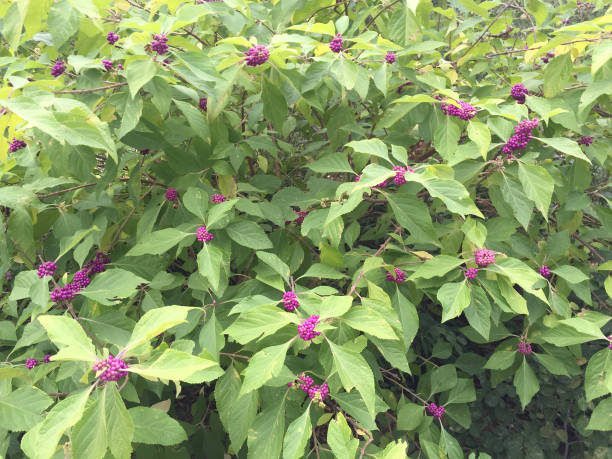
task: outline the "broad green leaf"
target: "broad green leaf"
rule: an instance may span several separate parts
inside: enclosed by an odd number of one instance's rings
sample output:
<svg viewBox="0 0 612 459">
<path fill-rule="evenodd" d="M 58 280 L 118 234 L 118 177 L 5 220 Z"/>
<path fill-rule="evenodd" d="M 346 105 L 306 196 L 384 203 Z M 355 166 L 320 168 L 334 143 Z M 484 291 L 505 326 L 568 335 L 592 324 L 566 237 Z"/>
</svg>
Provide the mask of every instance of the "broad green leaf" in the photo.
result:
<svg viewBox="0 0 612 459">
<path fill-rule="evenodd" d="M 342 321 L 344 322 L 354 329 L 359 330 L 384 340 L 398 340 L 397 336 L 391 327 L 380 313 L 373 309 L 365 306 L 353 306 L 347 313 L 342 316 Z"/>
<path fill-rule="evenodd" d="M 288 283 L 289 281 L 290 270 L 286 263 L 281 260 L 278 256 L 273 253 L 260 251 L 256 252 L 258 258 L 276 272 Z"/>
<path fill-rule="evenodd" d="M 584 160 L 590 164 L 591 162 L 589 158 L 583 153 L 580 147 L 577 142 L 568 138 L 563 137 L 553 138 L 541 138 L 533 137 L 536 139 L 560 152 L 573 157 Z"/>
<path fill-rule="evenodd" d="M 71 441 L 72 451 L 75 457 L 85 457 L 95 459 L 100 459 L 104 458 L 108 445 L 106 407 L 106 390 L 98 391 L 97 398 L 87 408 L 84 412 L 80 420 L 75 424 L 71 434 Z"/>
<path fill-rule="evenodd" d="M 523 362 L 515 374 L 514 379 L 514 385 L 521 402 L 523 411 L 532 398 L 539 390 L 539 383 L 535 374 L 527 362 L 527 359 L 523 357 Z"/>
<path fill-rule="evenodd" d="M 152 362 L 147 362 L 144 364 L 131 365 L 128 370 L 143 376 L 154 380 L 157 378 L 178 381 L 187 379 L 195 373 L 203 370 L 207 370 L 206 377 L 202 379 L 209 381 L 215 379 L 222 374 L 217 362 L 210 360 L 194 356 L 190 354 L 173 349 L 166 349 L 161 356 Z"/>
<path fill-rule="evenodd" d="M 90 389 L 86 389 L 69 396 L 55 405 L 49 412 L 42 423 L 38 425 L 26 433 L 21 441 L 21 448 L 28 456 L 34 459 L 49 459 L 55 454 L 56 448 L 64 432 L 78 422 L 82 416 L 90 393 Z"/>
<path fill-rule="evenodd" d="M 518 355 L 516 351 L 496 351 L 488 360 L 484 366 L 485 369 L 496 370 L 504 370 L 511 367 L 514 363 Z"/>
<path fill-rule="evenodd" d="M 398 439 L 387 444 L 384 450 L 377 456 L 381 459 L 402 459 L 406 457 L 408 445 L 406 441 L 402 439 Z"/>
<path fill-rule="evenodd" d="M 135 60 L 130 62 L 127 66 L 127 79 L 131 97 L 134 98 L 140 89 L 154 77 L 157 71 L 157 65 L 150 59 L 143 60 Z"/>
<path fill-rule="evenodd" d="M 451 179 L 441 178 L 426 174 L 410 173 L 405 176 L 406 180 L 419 182 L 425 187 L 432 197 L 441 199 L 450 211 L 464 216 L 469 214 L 484 217 L 471 199 L 468 191 L 460 182 Z"/>
<path fill-rule="evenodd" d="M 330 341 L 328 341 L 334 360 L 335 366 L 343 386 L 348 392 L 353 388 L 357 388 L 365 404 L 370 415 L 375 417 L 375 391 L 373 374 L 371 368 L 361 354 L 343 347 L 337 345 Z"/>
<path fill-rule="evenodd" d="M 400 319 L 403 334 L 403 338 L 405 345 L 405 350 L 407 351 L 415 337 L 418 331 L 419 325 L 419 316 L 415 306 L 401 293 L 399 288 L 397 288 L 392 298 L 392 304 Z"/>
<path fill-rule="evenodd" d="M 533 213 L 533 209 L 534 205 L 523 192 L 519 184 L 514 180 L 506 178 L 502 183 L 501 188 L 503 198 L 510 206 L 517 221 L 526 229 L 528 228 L 531 217 Z"/>
<path fill-rule="evenodd" d="M 459 316 L 470 304 L 470 290 L 465 281 L 455 283 L 449 283 L 443 284 L 438 291 L 437 298 L 442 306 L 442 323 Z"/>
<path fill-rule="evenodd" d="M 37 388 L 33 387 L 24 386 L 6 394 L 0 394 L 0 427 L 10 431 L 22 431 L 30 429 L 43 420 L 41 414 L 53 401 L 48 395 Z"/>
<path fill-rule="evenodd" d="M 437 125 L 434 135 L 434 145 L 436 149 L 444 159 L 450 158 L 457 148 L 461 133 L 462 130 L 458 121 L 455 120 L 454 117 L 448 116 L 444 116 Z"/>
<path fill-rule="evenodd" d="M 50 340 L 61 350 L 54 355 L 54 360 L 82 360 L 90 362 L 96 361 L 96 357 L 95 348 L 91 340 L 77 321 L 67 316 L 51 316 L 47 315 L 38 317 L 38 319 L 45 329 Z"/>
<path fill-rule="evenodd" d="M 422 265 L 420 265 L 414 273 L 410 276 L 410 280 L 421 278 L 430 279 L 436 277 L 442 277 L 452 270 L 465 263 L 465 260 L 447 255 L 439 255 L 425 261 Z"/>
<path fill-rule="evenodd" d="M 141 345 L 147 343 L 152 339 L 170 328 L 180 324 L 186 322 L 187 314 L 195 308 L 180 306 L 166 306 L 148 311 L 142 316 L 136 324 L 126 347 L 123 349 L 122 354 L 125 357 L 132 355 L 132 351 Z"/>
<path fill-rule="evenodd" d="M 468 403 L 472 402 L 476 400 L 476 393 L 473 379 L 465 378 L 458 378 L 456 385 L 452 388 L 448 399 L 447 404 L 456 403 Z"/>
<path fill-rule="evenodd" d="M 437 368 L 433 371 L 431 379 L 431 386 L 430 397 L 434 394 L 450 390 L 457 385 L 457 374 L 456 367 L 453 365 L 447 364 L 449 365 L 444 365 Z"/>
<path fill-rule="evenodd" d="M 287 103 L 283 94 L 280 90 L 278 85 L 265 78 L 262 80 L 262 92 L 261 99 L 263 103 L 263 112 L 265 119 L 271 121 L 276 130 L 280 132 L 283 124 L 287 118 Z"/>
<path fill-rule="evenodd" d="M 331 69 L 337 80 L 345 89 L 350 90 L 354 88 L 358 77 L 358 71 L 357 64 L 352 59 L 342 56 L 341 58 L 333 62 Z"/>
<path fill-rule="evenodd" d="M 599 402 L 593 411 L 591 417 L 586 428 L 588 430 L 612 431 L 612 397 L 608 397 Z"/>
<path fill-rule="evenodd" d="M 308 168 L 315 172 L 325 174 L 332 172 L 343 172 L 354 173 L 354 172 L 349 163 L 345 154 L 339 153 L 332 153 L 326 155 L 307 165 Z"/>
<path fill-rule="evenodd" d="M 408 401 L 398 406 L 399 408 L 397 418 L 397 428 L 401 430 L 414 431 L 421 423 L 425 417 L 425 407 Z"/>
<path fill-rule="evenodd" d="M 353 437 L 352 432 L 345 418 L 340 411 L 336 416 L 336 418 L 329 423 L 327 435 L 327 442 L 330 446 L 334 454 L 337 459 L 354 459 L 359 445 L 359 440 Z"/>
<path fill-rule="evenodd" d="M 471 217 L 468 217 L 462 227 L 462 230 L 466 237 L 468 239 L 477 247 L 484 247 L 487 236 L 487 229 L 484 224 L 477 220 Z"/>
<path fill-rule="evenodd" d="M 285 429 L 285 396 L 276 404 L 270 405 L 259 413 L 254 422 L 248 434 L 248 458 L 279 458 L 283 444 L 283 440 Z"/>
<path fill-rule="evenodd" d="M 545 329 L 541 336 L 546 342 L 559 346 L 570 346 L 600 339 L 602 335 L 601 331 L 596 332 L 580 332 L 575 328 L 562 323 L 556 325 L 552 328 Z"/>
<path fill-rule="evenodd" d="M 369 336 L 368 338 L 379 350 L 383 356 L 393 367 L 398 369 L 407 374 L 411 374 L 411 370 L 406 355 L 405 347 L 407 347 L 402 341 L 394 340 L 385 340 L 377 338 L 373 336 Z"/>
<path fill-rule="evenodd" d="M 0 104 L 30 123 L 30 124 L 51 136 L 63 144 L 65 140 L 65 130 L 61 123 L 58 122 L 53 113 L 40 106 L 35 100 L 22 96 L 9 99 L 0 99 Z"/>
<path fill-rule="evenodd" d="M 241 344 L 245 344 L 259 337 L 263 334 L 265 336 L 275 332 L 284 326 L 295 321 L 295 315 L 282 311 L 277 306 L 261 306 L 241 314 L 239 318 L 230 325 L 224 332 Z"/>
<path fill-rule="evenodd" d="M 563 265 L 558 267 L 551 270 L 554 274 L 556 274 L 572 284 L 577 284 L 589 280 L 589 276 L 585 275 L 582 271 L 575 267 L 568 265 Z"/>
<path fill-rule="evenodd" d="M 377 139 L 368 139 L 366 140 L 352 141 L 346 144 L 346 147 L 352 148 L 355 152 L 360 153 L 366 154 L 378 157 L 390 161 L 388 155 L 388 148 L 381 140 Z"/>
<path fill-rule="evenodd" d="M 469 306 L 464 310 L 464 314 L 472 328 L 484 338 L 488 340 L 491 326 L 491 316 L 492 308 L 487 296 L 483 289 L 476 285 L 471 286 L 471 301 Z"/>
<path fill-rule="evenodd" d="M 305 452 L 305 447 L 309 443 L 312 431 L 312 428 L 310 416 L 310 405 L 308 405 L 304 413 L 293 421 L 291 423 L 288 427 L 284 437 L 283 448 L 283 459 L 298 459 L 303 457 Z"/>
<path fill-rule="evenodd" d="M 243 220 L 229 225 L 226 230 L 231 239 L 241 245 L 252 249 L 259 250 L 269 249 L 272 248 L 272 243 L 262 228 L 262 227 L 251 221 Z"/>
<path fill-rule="evenodd" d="M 198 254 L 197 259 L 198 265 L 198 269 L 201 275 L 206 278 L 215 292 L 219 291 L 221 284 L 221 275 L 224 268 L 223 254 L 220 249 L 213 245 L 205 243 L 202 249 Z"/>
<path fill-rule="evenodd" d="M 198 217 L 203 221 L 205 221 L 209 203 L 209 196 L 203 189 L 195 187 L 189 187 L 183 196 L 183 203 L 186 209 Z"/>
<path fill-rule="evenodd" d="M 338 317 L 343 316 L 346 312 L 350 310 L 354 299 L 350 296 L 328 296 L 323 299 L 321 306 L 319 315 L 321 320 L 333 317 Z"/>
<path fill-rule="evenodd" d="M 179 109 L 196 135 L 208 142 L 210 136 L 210 132 L 208 124 L 205 117 L 200 109 L 189 103 L 177 100 L 173 100 L 173 101 Z"/>
<path fill-rule="evenodd" d="M 610 393 L 612 388 L 607 385 L 612 373 L 612 353 L 610 349 L 602 349 L 591 356 L 587 365 L 585 373 L 585 378 L 584 383 L 587 402 Z"/>
<path fill-rule="evenodd" d="M 420 241 L 437 244 L 437 238 L 427 205 L 420 200 L 414 199 L 413 195 L 399 190 L 394 193 L 385 193 L 385 196 L 394 214 L 397 221 L 401 226 L 409 231 L 410 235 L 420 242 Z"/>
<path fill-rule="evenodd" d="M 546 19 L 547 15 L 547 10 L 546 6 L 542 1 L 538 0 L 527 0 L 525 4 L 526 8 L 529 13 L 533 15 L 536 21 L 536 25 L 540 26 Z"/>
<path fill-rule="evenodd" d="M 551 374 L 567 376 L 570 376 L 568 372 L 566 367 L 562 361 L 555 357 L 551 355 L 547 354 L 541 354 L 537 353 L 532 355 L 534 355 L 540 364 L 546 368 Z"/>
<path fill-rule="evenodd" d="M 80 294 L 106 305 L 112 305 L 116 303 L 118 298 L 126 298 L 136 293 L 139 285 L 148 283 L 147 280 L 129 271 L 122 269 L 110 269 L 95 276 L 90 285 L 81 291 Z"/>
<path fill-rule="evenodd" d="M 488 149 L 491 142 L 491 134 L 489 128 L 483 123 L 479 121 L 475 120 L 470 120 L 467 129 L 468 137 L 479 147 L 479 151 L 483 158 L 486 160 Z"/>
<path fill-rule="evenodd" d="M 130 458 L 132 451 L 132 441 L 134 437 L 134 423 L 119 392 L 116 384 L 107 384 L 104 389 L 106 393 L 106 415 L 107 443 L 112 454 L 117 458 Z"/>
<path fill-rule="evenodd" d="M 123 138 L 128 133 L 132 131 L 137 125 L 142 115 L 143 107 L 143 101 L 139 94 L 136 94 L 136 97 L 132 97 L 126 93 L 125 102 L 125 106 L 122 112 L 121 125 L 116 134 L 119 139 Z"/>
<path fill-rule="evenodd" d="M 244 381 L 240 390 L 238 397 L 242 396 L 261 387 L 270 379 L 279 375 L 284 365 L 286 354 L 293 340 L 282 344 L 265 348 L 259 351 L 252 356 L 247 367 L 244 372 Z"/>
<path fill-rule="evenodd" d="M 513 283 L 517 284 L 526 291 L 536 296 L 546 303 L 548 303 L 548 301 L 541 290 L 536 290 L 532 287 L 542 278 L 535 270 L 519 260 L 511 257 L 500 258 L 498 257 L 495 263 L 487 267 L 487 270 L 499 273 L 504 275 Z"/>
<path fill-rule="evenodd" d="M 573 65 L 570 57 L 570 53 L 566 53 L 554 58 L 546 66 L 544 70 L 544 79 L 543 90 L 545 98 L 551 98 L 561 92 L 569 80 L 570 75 L 574 72 L 572 71 Z M 534 2 L 538 0 L 530 0 Z"/>
<path fill-rule="evenodd" d="M 601 69 L 612 57 L 612 44 L 608 41 L 601 41 L 594 49 L 592 55 L 591 74 L 595 75 L 599 69 Z"/>
<path fill-rule="evenodd" d="M 139 443 L 170 446 L 175 445 L 187 440 L 187 436 L 183 428 L 180 423 L 171 417 L 162 410 L 143 406 L 139 406 L 127 410 L 133 422 L 134 430 L 134 442 Z"/>
<path fill-rule="evenodd" d="M 519 162 L 519 178 L 527 197 L 532 200 L 545 219 L 548 220 L 548 212 L 554 188 L 554 180 L 543 167 Z"/>
<path fill-rule="evenodd" d="M 166 252 L 191 234 L 180 231 L 174 228 L 168 228 L 153 232 L 144 236 L 133 248 L 128 251 L 127 256 L 135 256 L 151 254 L 162 254 Z"/>
</svg>

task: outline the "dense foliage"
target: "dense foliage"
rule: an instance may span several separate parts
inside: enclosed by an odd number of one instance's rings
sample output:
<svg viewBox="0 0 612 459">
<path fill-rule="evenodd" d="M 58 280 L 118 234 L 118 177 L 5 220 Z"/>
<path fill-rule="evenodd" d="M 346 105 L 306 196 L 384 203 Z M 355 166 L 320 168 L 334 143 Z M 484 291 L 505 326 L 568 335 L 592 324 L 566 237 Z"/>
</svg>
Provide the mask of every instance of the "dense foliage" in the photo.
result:
<svg viewBox="0 0 612 459">
<path fill-rule="evenodd" d="M 610 457 L 612 418 L 611 260 L 612 211 L 609 206 L 612 102 L 612 15 L 608 1 L 506 0 L 269 0 L 0 0 L 0 102 L 0 277 L 0 456 L 42 458 L 222 458 L 365 458 Z"/>
</svg>

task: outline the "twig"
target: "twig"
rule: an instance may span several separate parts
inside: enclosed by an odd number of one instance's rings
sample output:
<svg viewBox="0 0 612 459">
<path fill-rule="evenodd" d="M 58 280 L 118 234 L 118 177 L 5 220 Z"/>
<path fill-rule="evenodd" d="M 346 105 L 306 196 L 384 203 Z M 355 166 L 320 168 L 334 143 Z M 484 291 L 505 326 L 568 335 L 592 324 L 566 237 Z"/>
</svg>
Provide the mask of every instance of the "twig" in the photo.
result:
<svg viewBox="0 0 612 459">
<path fill-rule="evenodd" d="M 373 442 L 373 438 L 372 433 L 362 427 L 354 420 L 353 420 L 347 413 L 346 418 L 350 424 L 354 426 L 356 430 L 360 431 L 366 434 L 368 438 L 363 446 L 360 450 L 360 452 L 359 459 L 363 459 L 364 454 L 365 456 L 365 451 L 368 445 Z"/>
<path fill-rule="evenodd" d="M 509 6 L 510 5 L 505 5 L 504 7 L 493 20 L 478 38 L 460 57 L 457 61 L 461 59 L 467 55 L 484 37 L 488 32 L 489 30 L 497 20 L 505 11 Z"/>
<path fill-rule="evenodd" d="M 132 208 L 130 212 L 118 229 L 113 240 L 110 245 L 109 251 L 116 244 L 120 237 L 122 231 L 129 220 L 134 213 L 136 208 Z"/>
<path fill-rule="evenodd" d="M 371 24 L 374 23 L 377 18 L 385 11 L 389 9 L 402 0 L 396 0 L 393 2 L 381 9 L 381 11 L 374 16 L 366 25 L 364 29 L 364 32 L 368 29 Z"/>
<path fill-rule="evenodd" d="M 55 91 L 54 94 L 82 94 L 91 93 L 99 91 L 113 89 L 119 87 L 125 86 L 129 83 L 125 82 L 117 82 L 119 83 L 114 83 L 110 85 L 101 87 L 87 89 L 77 90 L 73 90 Z"/>
<path fill-rule="evenodd" d="M 579 237 L 577 233 L 573 233 L 572 237 L 577 240 L 590 250 L 590 252 L 598 258 L 605 264 L 606 260 L 594 247 L 583 240 Z"/>
<path fill-rule="evenodd" d="M 221 352 L 218 354 L 222 355 L 227 356 L 231 358 L 239 358 L 249 360 L 250 358 L 251 357 L 240 355 L 241 354 L 227 353 Z"/>
<path fill-rule="evenodd" d="M 398 386 L 417 399 L 426 405 L 426 401 L 406 387 L 398 382 L 392 378 L 391 378 L 384 373 L 382 373 L 383 378 L 386 378 L 387 380 L 392 382 Z"/>
<path fill-rule="evenodd" d="M 573 406 L 574 401 L 573 398 L 570 402 L 567 415 L 565 418 L 564 425 L 564 430 L 566 435 L 566 439 L 564 453 L 563 457 L 566 459 L 568 458 L 569 448 L 570 442 L 569 444 L 568 425 L 568 421 L 571 415 L 572 406 Z"/>
<path fill-rule="evenodd" d="M 536 50 L 541 48 L 545 46 L 537 46 L 535 47 L 519 49 L 512 49 L 507 51 L 495 53 L 488 54 L 483 57 L 488 59 L 495 56 L 526 52 L 532 50 Z M 597 42 L 605 39 L 610 37 L 599 37 L 601 38 L 575 40 L 567 42 L 561 43 L 561 45 L 566 45 L 583 42 Z"/>
</svg>

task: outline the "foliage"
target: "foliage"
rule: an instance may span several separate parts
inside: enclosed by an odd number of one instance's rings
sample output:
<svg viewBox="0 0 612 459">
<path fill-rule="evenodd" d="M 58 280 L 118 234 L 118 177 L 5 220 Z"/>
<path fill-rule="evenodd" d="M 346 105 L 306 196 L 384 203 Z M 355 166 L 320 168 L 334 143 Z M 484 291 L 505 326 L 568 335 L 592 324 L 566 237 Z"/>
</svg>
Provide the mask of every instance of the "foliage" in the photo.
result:
<svg viewBox="0 0 612 459">
<path fill-rule="evenodd" d="M 1 57 L 0 220 L 5 230 L 0 235 L 0 456 L 41 458 L 214 457 L 266 458 L 539 457 L 602 457 L 609 453 L 612 399 L 612 345 L 609 340 L 612 213 L 609 206 L 612 102 L 612 10 L 607 2 L 429 0 L 336 2 L 332 0 L 208 1 L 158 0 L 4 0 L 0 2 Z"/>
</svg>

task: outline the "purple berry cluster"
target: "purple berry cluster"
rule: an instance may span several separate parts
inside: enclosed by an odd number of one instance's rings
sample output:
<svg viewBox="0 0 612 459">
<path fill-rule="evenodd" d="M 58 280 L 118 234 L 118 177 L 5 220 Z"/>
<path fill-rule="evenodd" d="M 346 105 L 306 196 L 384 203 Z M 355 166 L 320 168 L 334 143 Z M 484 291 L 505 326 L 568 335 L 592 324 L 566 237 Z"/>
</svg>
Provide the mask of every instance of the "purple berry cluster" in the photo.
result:
<svg viewBox="0 0 612 459">
<path fill-rule="evenodd" d="M 396 54 L 392 52 L 388 52 L 385 56 L 385 61 L 389 64 L 393 64 L 396 60 Z"/>
<path fill-rule="evenodd" d="M 26 147 L 27 145 L 24 141 L 14 138 L 13 139 L 9 146 L 9 151 L 11 152 L 15 152 Z"/>
<path fill-rule="evenodd" d="M 31 358 L 27 358 L 25 364 L 26 368 L 30 370 L 37 366 L 40 362 L 36 359 Z M 50 362 L 51 355 L 47 354 L 44 358 L 42 363 L 45 364 Z"/>
<path fill-rule="evenodd" d="M 593 142 L 593 137 L 591 136 L 581 136 L 577 143 L 581 145 L 583 145 L 587 147 L 591 145 Z"/>
<path fill-rule="evenodd" d="M 428 412 L 438 419 L 442 418 L 445 412 L 445 408 L 441 405 L 439 406 L 432 402 L 426 407 L 426 408 Z"/>
<path fill-rule="evenodd" d="M 328 396 L 329 392 L 329 388 L 326 382 L 320 385 L 314 385 L 314 381 L 311 377 L 307 376 L 303 374 L 298 375 L 298 382 L 288 383 L 288 387 L 299 387 L 303 392 L 307 393 L 310 399 L 316 402 L 322 401 Z"/>
<path fill-rule="evenodd" d="M 332 52 L 336 53 L 340 53 L 342 50 L 344 41 L 341 36 L 342 35 L 338 33 L 335 37 L 330 43 L 329 46 Z"/>
<path fill-rule="evenodd" d="M 106 38 L 108 43 L 111 45 L 114 45 L 119 39 L 119 35 L 113 31 L 112 31 L 108 33 Z"/>
<path fill-rule="evenodd" d="M 314 327 L 315 328 L 319 321 L 319 315 L 313 315 L 306 319 L 303 323 L 297 326 L 299 337 L 306 341 L 311 340 L 316 336 L 320 335 L 320 332 L 314 331 Z"/>
<path fill-rule="evenodd" d="M 165 199 L 172 202 L 176 201 L 178 197 L 178 191 L 174 188 L 173 187 L 169 187 L 165 193 Z"/>
<path fill-rule="evenodd" d="M 408 172 L 412 173 L 415 171 L 409 166 L 406 167 L 402 166 L 396 166 L 391 169 L 397 173 L 393 179 L 393 180 L 396 185 L 402 185 L 406 183 L 405 174 Z"/>
<path fill-rule="evenodd" d="M 299 306 L 300 305 L 296 295 L 294 291 L 289 291 L 284 293 L 282 298 L 284 305 L 285 310 L 291 312 L 296 310 Z"/>
<path fill-rule="evenodd" d="M 222 194 L 216 193 L 217 194 L 213 194 L 210 199 L 211 203 L 218 204 L 226 201 L 226 197 Z"/>
<path fill-rule="evenodd" d="M 375 187 L 380 188 L 384 188 L 388 185 L 388 181 L 390 180 L 386 180 L 376 185 L 375 186 Z M 361 177 L 361 175 L 359 175 L 355 178 L 355 182 L 359 182 Z"/>
<path fill-rule="evenodd" d="M 37 271 L 38 277 L 42 279 L 46 276 L 53 276 L 56 270 L 57 270 L 57 266 L 55 262 L 49 261 L 47 261 L 40 264 Z"/>
<path fill-rule="evenodd" d="M 205 97 L 201 97 L 199 101 L 199 106 L 203 111 L 207 111 L 207 98 Z"/>
<path fill-rule="evenodd" d="M 210 241 L 215 237 L 212 233 L 208 232 L 206 226 L 203 226 L 198 228 L 196 237 L 198 241 L 206 243 Z"/>
<path fill-rule="evenodd" d="M 518 352 L 524 355 L 529 355 L 532 353 L 532 349 L 531 344 L 524 341 L 520 341 L 518 344 Z"/>
<path fill-rule="evenodd" d="M 122 359 L 113 357 L 111 354 L 109 357 L 98 361 L 93 365 L 92 369 L 97 372 L 101 372 L 98 376 L 99 379 L 105 381 L 117 381 L 127 375 L 127 370 L 128 366 Z"/>
<path fill-rule="evenodd" d="M 463 120 L 469 120 L 475 117 L 477 113 L 477 109 L 468 103 L 463 101 L 458 101 L 460 107 L 450 104 L 445 103 L 441 104 L 441 109 L 444 114 L 457 117 Z"/>
<path fill-rule="evenodd" d="M 609 345 L 609 349 L 612 350 L 612 335 L 608 336 Z"/>
<path fill-rule="evenodd" d="M 546 265 L 542 265 L 539 269 L 539 273 L 545 278 L 549 278 L 551 276 L 551 272 L 548 266 Z"/>
<path fill-rule="evenodd" d="M 541 57 L 541 61 L 544 63 L 548 63 L 550 58 L 552 58 L 556 55 L 555 54 L 553 51 L 548 51 L 550 52 L 547 52 L 546 56 Z"/>
<path fill-rule="evenodd" d="M 245 54 L 246 58 L 245 59 L 247 66 L 258 66 L 264 64 L 268 59 L 270 54 L 267 48 L 263 45 L 255 45 L 248 50 Z"/>
<path fill-rule="evenodd" d="M 298 217 L 295 221 L 297 224 L 301 224 L 304 220 L 307 215 L 308 215 L 308 211 L 304 211 L 300 210 L 296 211 L 294 209 L 294 213 L 296 213 Z"/>
<path fill-rule="evenodd" d="M 477 277 L 478 273 L 478 269 L 476 268 L 467 268 L 464 274 L 465 276 L 468 280 L 473 280 Z"/>
<path fill-rule="evenodd" d="M 534 119 L 521 121 L 514 129 L 515 134 L 508 139 L 502 150 L 502 152 L 507 154 L 510 159 L 513 153 L 523 149 L 527 146 L 532 137 L 532 130 L 537 128 L 539 124 L 539 118 L 532 118 Z M 516 153 L 517 156 L 520 156 L 520 153 Z"/>
<path fill-rule="evenodd" d="M 56 61 L 53 66 L 51 70 L 51 72 L 52 76 L 57 77 L 58 77 L 64 73 L 66 68 L 65 64 L 61 61 Z"/>
<path fill-rule="evenodd" d="M 51 293 L 51 300 L 54 302 L 58 302 L 62 300 L 72 300 L 79 292 L 90 284 L 91 280 L 90 275 L 103 272 L 106 270 L 106 264 L 110 263 L 111 259 L 101 252 L 97 252 L 93 260 L 88 261 L 83 267 L 83 268 L 75 273 L 71 282 L 63 286 L 57 286 Z"/>
<path fill-rule="evenodd" d="M 109 72 L 113 67 L 113 62 L 109 60 L 105 59 L 104 59 L 101 61 L 105 69 L 105 71 Z"/>
<path fill-rule="evenodd" d="M 144 150 L 140 150 L 139 153 L 144 156 L 148 155 L 150 153 L 150 149 L 142 149 Z"/>
<path fill-rule="evenodd" d="M 168 40 L 165 34 L 155 34 L 151 43 L 151 49 L 159 55 L 162 55 L 168 52 L 168 47 L 167 42 Z"/>
<path fill-rule="evenodd" d="M 529 95 L 529 92 L 521 82 L 520 84 L 516 84 L 512 86 L 511 91 L 511 96 L 516 100 L 518 104 L 524 104 L 526 95 Z"/>
<path fill-rule="evenodd" d="M 495 262 L 495 252 L 491 250 L 482 248 L 476 251 L 474 256 L 476 264 L 480 267 L 485 267 Z"/>
<path fill-rule="evenodd" d="M 386 276 L 386 280 L 389 281 L 394 282 L 398 284 L 403 282 L 406 280 L 406 276 L 405 272 L 398 268 L 394 268 L 395 276 L 391 272 L 387 272 Z"/>
</svg>

